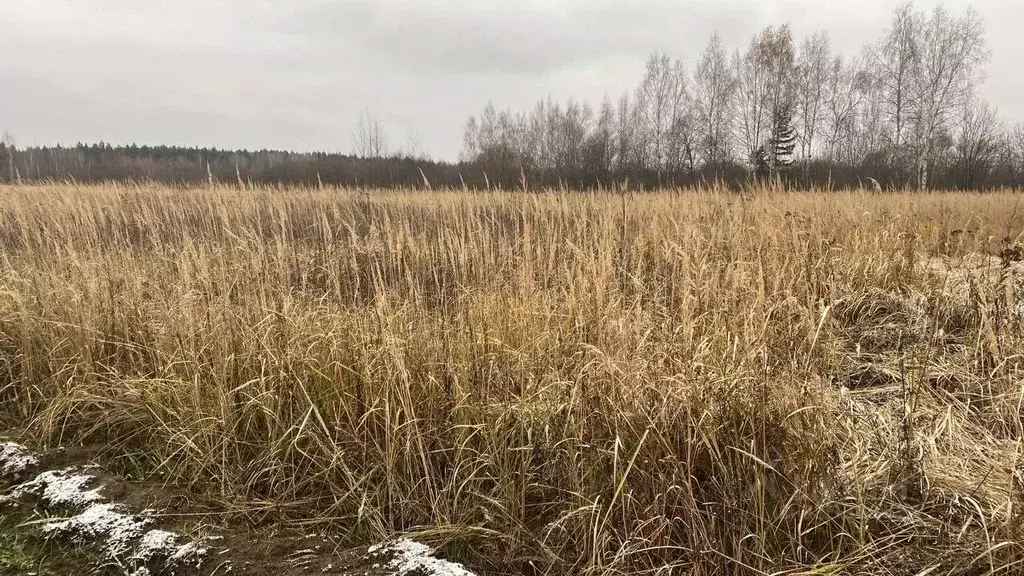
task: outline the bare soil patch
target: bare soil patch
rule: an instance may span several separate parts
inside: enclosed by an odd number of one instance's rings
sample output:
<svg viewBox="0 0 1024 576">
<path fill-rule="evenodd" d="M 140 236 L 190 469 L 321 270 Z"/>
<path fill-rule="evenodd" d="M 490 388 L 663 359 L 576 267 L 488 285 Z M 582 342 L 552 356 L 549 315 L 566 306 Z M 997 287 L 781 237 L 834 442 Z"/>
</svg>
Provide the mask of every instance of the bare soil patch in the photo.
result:
<svg viewBox="0 0 1024 576">
<path fill-rule="evenodd" d="M 215 505 L 166 483 L 127 479 L 98 466 L 92 459 L 100 447 L 74 447 L 55 450 L 40 456 L 15 443 L 0 444 L 0 575 L 32 573 L 38 576 L 69 574 L 144 576 L 211 576 L 220 574 L 300 576 L 310 574 L 380 576 L 409 574 L 447 576 L 473 576 L 467 569 L 434 557 L 432 549 L 411 539 L 371 546 L 346 542 L 324 530 L 304 529 L 298 525 L 265 523 L 257 527 L 244 521 L 244 515 L 226 514 Z"/>
</svg>

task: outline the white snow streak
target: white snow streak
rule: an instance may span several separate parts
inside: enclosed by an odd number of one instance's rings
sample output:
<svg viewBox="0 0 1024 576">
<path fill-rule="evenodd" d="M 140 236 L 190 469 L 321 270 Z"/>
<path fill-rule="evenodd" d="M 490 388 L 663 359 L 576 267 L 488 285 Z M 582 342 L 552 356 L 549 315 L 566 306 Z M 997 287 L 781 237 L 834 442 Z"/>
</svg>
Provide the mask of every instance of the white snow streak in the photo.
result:
<svg viewBox="0 0 1024 576">
<path fill-rule="evenodd" d="M 476 576 L 459 564 L 440 559 L 433 556 L 435 551 L 431 547 L 412 540 L 404 538 L 390 544 L 371 546 L 368 551 L 371 556 L 382 555 L 391 558 L 386 562 L 386 567 L 395 571 L 396 576 L 416 575 L 439 576 Z"/>
</svg>

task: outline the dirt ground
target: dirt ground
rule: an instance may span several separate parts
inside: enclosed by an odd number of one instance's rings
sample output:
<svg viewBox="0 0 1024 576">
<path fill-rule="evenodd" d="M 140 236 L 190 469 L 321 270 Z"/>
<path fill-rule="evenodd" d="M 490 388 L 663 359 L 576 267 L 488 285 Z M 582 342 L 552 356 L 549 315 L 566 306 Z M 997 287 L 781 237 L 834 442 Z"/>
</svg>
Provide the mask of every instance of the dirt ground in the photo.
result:
<svg viewBox="0 0 1024 576">
<path fill-rule="evenodd" d="M 211 576 L 228 574 L 249 576 L 266 575 L 282 576 L 319 575 L 383 576 L 397 574 L 426 574 L 421 571 L 389 567 L 389 553 L 369 552 L 368 544 L 346 541 L 325 530 L 265 521 L 257 523 L 238 514 L 227 514 L 213 502 L 205 502 L 175 487 L 160 482 L 125 479 L 95 464 L 97 448 L 74 447 L 56 450 L 40 456 L 38 463 L 16 479 L 0 477 L 0 495 L 8 494 L 25 477 L 44 470 L 83 469 L 94 478 L 87 489 L 98 488 L 104 498 L 119 505 L 123 510 L 149 520 L 148 527 L 177 533 L 184 541 L 194 541 L 207 550 L 199 567 L 165 569 L 158 572 L 137 572 L 108 558 L 94 544 L 66 541 L 42 535 L 41 526 L 48 520 L 70 515 L 71 511 L 55 510 L 25 499 L 0 505 L 0 575 L 65 576 L 105 576 L 109 575 L 154 576 L 169 574 L 184 576 Z"/>
</svg>

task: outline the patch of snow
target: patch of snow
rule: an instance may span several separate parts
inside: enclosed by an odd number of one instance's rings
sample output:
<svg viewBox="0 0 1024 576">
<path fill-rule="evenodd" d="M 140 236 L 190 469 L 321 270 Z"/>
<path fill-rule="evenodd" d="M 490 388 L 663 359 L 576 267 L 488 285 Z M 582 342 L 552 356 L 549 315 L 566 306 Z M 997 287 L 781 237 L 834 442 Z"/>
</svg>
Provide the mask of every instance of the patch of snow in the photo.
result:
<svg viewBox="0 0 1024 576">
<path fill-rule="evenodd" d="M 180 544 L 178 535 L 164 530 L 146 530 L 150 520 L 144 517 L 126 513 L 117 504 L 107 503 L 98 488 L 88 488 L 96 479 L 74 468 L 44 471 L 34 478 L 15 487 L 11 492 L 10 499 L 20 499 L 30 495 L 39 498 L 44 506 L 68 509 L 79 513 L 68 518 L 50 520 L 42 526 L 44 535 L 65 537 L 75 542 L 98 542 L 103 548 L 106 556 L 117 561 L 127 560 L 134 571 L 126 572 L 127 576 L 151 576 L 146 564 L 162 564 L 167 567 L 184 566 L 199 567 L 207 550 L 192 542 Z M 0 446 L 0 465 L 6 476 L 8 463 L 23 464 L 22 471 L 38 462 L 20 446 L 6 443 Z"/>
<path fill-rule="evenodd" d="M 0 443 L 0 475 L 15 478 L 27 469 L 38 464 L 38 459 L 30 453 L 28 449 L 21 445 L 11 442 Z"/>
<path fill-rule="evenodd" d="M 195 567 L 199 567 L 203 557 L 207 554 L 207 549 L 199 546 L 192 541 L 183 545 L 179 546 L 169 558 L 170 565 L 189 565 Z"/>
<path fill-rule="evenodd" d="M 178 547 L 176 534 L 166 531 L 157 529 L 153 529 L 146 532 L 142 537 L 137 546 L 134 558 L 143 562 L 147 562 L 155 558 L 168 558 L 176 551 Z"/>
<path fill-rule="evenodd" d="M 371 555 L 386 554 L 391 558 L 385 566 L 395 572 L 396 576 L 416 575 L 437 576 L 473 576 L 475 575 L 459 564 L 440 559 L 433 556 L 435 552 L 433 548 L 415 541 L 404 538 L 386 545 L 375 545 L 370 547 L 368 551 Z"/>
<path fill-rule="evenodd" d="M 46 506 L 62 507 L 81 507 L 98 502 L 103 499 L 97 489 L 88 490 L 84 488 L 94 480 L 92 476 L 75 473 L 73 468 L 62 470 L 51 470 L 42 472 L 33 479 L 16 487 L 11 495 L 15 498 L 19 498 L 27 494 L 37 495 Z"/>
<path fill-rule="evenodd" d="M 79 512 L 71 518 L 52 520 L 43 525 L 42 532 L 48 536 L 62 536 L 76 542 L 98 542 L 102 547 L 106 557 L 119 562 L 127 560 L 132 571 L 126 572 L 127 576 L 152 576 L 144 564 L 158 564 L 168 568 L 182 566 L 199 568 L 207 550 L 193 542 L 180 543 L 177 534 L 163 530 L 145 530 L 150 520 L 126 512 L 117 504 L 106 502 L 98 488 L 88 488 L 96 481 L 92 476 L 82 473 L 82 468 L 71 467 L 60 470 L 45 470 L 30 481 L 18 485 L 2 500 L 13 500 L 33 496 L 40 499 L 44 506 L 63 508 Z M 38 460 L 23 447 L 10 443 L 0 444 L 0 469 L 4 476 L 10 476 L 37 464 Z"/>
<path fill-rule="evenodd" d="M 62 520 L 47 523 L 43 528 L 43 533 L 65 535 L 79 541 L 88 541 L 103 540 L 105 551 L 110 558 L 122 557 L 131 550 L 131 543 L 142 536 L 146 521 L 120 512 L 117 505 L 109 503 L 99 503 L 91 505 L 78 515 Z"/>
<path fill-rule="evenodd" d="M 206 552 L 206 548 L 201 548 L 192 543 L 179 544 L 179 536 L 174 533 L 157 529 L 152 529 L 143 534 L 131 559 L 138 562 L 147 563 L 155 561 L 163 561 L 169 565 L 177 566 L 185 565 L 198 568 Z"/>
</svg>

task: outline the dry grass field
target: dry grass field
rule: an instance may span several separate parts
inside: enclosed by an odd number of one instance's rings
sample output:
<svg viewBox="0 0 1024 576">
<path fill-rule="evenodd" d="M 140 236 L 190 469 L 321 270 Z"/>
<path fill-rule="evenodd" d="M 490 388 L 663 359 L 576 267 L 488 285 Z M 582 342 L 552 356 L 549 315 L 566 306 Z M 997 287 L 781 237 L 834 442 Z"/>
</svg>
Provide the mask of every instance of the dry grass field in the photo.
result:
<svg viewBox="0 0 1024 576">
<path fill-rule="evenodd" d="M 486 574 L 992 574 L 1024 571 L 1024 267 L 1024 204 L 1019 193 L 935 193 L 662 191 L 648 194 L 309 190 L 170 189 L 157 186 L 55 186 L 0 187 L 0 428 L 37 446 L 95 444 L 121 469 L 166 479 L 238 511 L 257 509 L 273 521 L 306 521 L 362 542 L 411 533 Z"/>
</svg>

